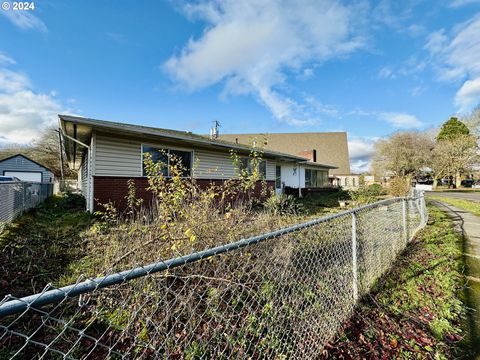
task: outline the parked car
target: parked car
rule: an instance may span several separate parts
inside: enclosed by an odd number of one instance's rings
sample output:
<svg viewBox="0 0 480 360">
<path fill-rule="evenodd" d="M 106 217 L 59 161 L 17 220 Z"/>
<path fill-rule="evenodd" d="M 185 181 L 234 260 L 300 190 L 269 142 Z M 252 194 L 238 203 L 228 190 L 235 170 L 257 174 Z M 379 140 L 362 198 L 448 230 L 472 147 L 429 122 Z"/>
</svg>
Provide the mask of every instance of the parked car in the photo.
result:
<svg viewBox="0 0 480 360">
<path fill-rule="evenodd" d="M 21 180 L 19 178 L 11 176 L 0 176 L 0 182 L 21 182 Z"/>
<path fill-rule="evenodd" d="M 466 179 L 461 181 L 461 186 L 468 188 L 471 188 L 473 186 L 474 182 L 474 180 L 470 179 Z"/>
<path fill-rule="evenodd" d="M 473 183 L 472 188 L 480 188 L 480 180 L 477 180 Z"/>
</svg>

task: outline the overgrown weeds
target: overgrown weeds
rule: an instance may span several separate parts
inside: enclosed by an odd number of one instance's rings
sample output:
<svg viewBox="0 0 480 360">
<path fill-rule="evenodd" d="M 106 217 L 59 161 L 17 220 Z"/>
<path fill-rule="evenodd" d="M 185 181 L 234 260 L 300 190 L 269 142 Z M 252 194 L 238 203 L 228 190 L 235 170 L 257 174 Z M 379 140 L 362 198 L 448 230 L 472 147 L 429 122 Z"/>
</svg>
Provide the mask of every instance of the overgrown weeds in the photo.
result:
<svg viewBox="0 0 480 360">
<path fill-rule="evenodd" d="M 232 160 L 236 165 L 238 178 L 210 184 L 205 188 L 200 187 L 194 179 L 186 177 L 186 171 L 179 160 L 170 155 L 169 163 L 153 162 L 148 153 L 144 155 L 144 164 L 149 186 L 148 190 L 154 194 L 152 204 L 145 204 L 135 195 L 135 186 L 130 184 L 127 198 L 127 209 L 122 212 L 111 204 L 104 204 L 104 210 L 96 214 L 102 219 L 90 229 L 86 235 L 88 239 L 87 256 L 76 266 L 74 273 L 68 280 L 72 281 L 81 274 L 96 276 L 112 271 L 117 271 L 188 254 L 275 229 L 282 225 L 296 220 L 281 215 L 299 215 L 300 207 L 294 199 L 279 197 L 273 197 L 259 169 L 262 161 L 262 153 L 254 148 L 249 156 L 247 166 L 242 166 L 244 160 L 232 153 Z M 268 207 L 269 211 L 265 211 L 263 206 L 259 206 L 259 198 L 275 204 Z"/>
<path fill-rule="evenodd" d="M 387 195 L 387 190 L 382 187 L 381 185 L 377 184 L 374 184 L 366 186 L 362 186 L 355 190 L 348 191 L 349 198 L 357 205 L 369 204 L 377 201 L 381 198 Z"/>
<path fill-rule="evenodd" d="M 20 296 L 28 295 L 40 291 L 47 283 L 59 281 L 60 277 L 64 275 L 69 265 L 73 263 L 83 256 L 83 242 L 80 234 L 91 224 L 92 216 L 84 211 L 84 198 L 78 195 L 69 194 L 64 196 L 55 196 L 45 201 L 39 208 L 31 210 L 6 227 L 0 234 L 0 262 L 2 270 L 0 274 L 0 298 L 10 293 Z"/>
</svg>

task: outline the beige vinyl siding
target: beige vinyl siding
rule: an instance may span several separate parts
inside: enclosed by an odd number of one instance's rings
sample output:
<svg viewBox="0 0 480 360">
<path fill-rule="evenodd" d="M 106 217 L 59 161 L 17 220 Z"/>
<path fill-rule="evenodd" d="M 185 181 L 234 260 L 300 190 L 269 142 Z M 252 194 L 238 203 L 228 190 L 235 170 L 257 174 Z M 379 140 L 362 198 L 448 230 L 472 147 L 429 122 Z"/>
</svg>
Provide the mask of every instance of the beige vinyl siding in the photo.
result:
<svg viewBox="0 0 480 360">
<path fill-rule="evenodd" d="M 266 180 L 270 180 L 274 181 L 275 179 L 275 164 L 276 166 L 275 160 L 273 160 L 267 159 L 266 178 Z"/>
<path fill-rule="evenodd" d="M 195 150 L 194 155 L 194 177 L 200 179 L 225 179 L 234 178 L 236 174 L 232 159 L 228 153 L 212 152 L 204 150 Z"/>
<path fill-rule="evenodd" d="M 137 177 L 142 176 L 142 161 L 141 150 L 142 144 L 141 140 L 118 138 L 96 133 L 95 150 L 94 175 L 99 176 L 114 176 Z M 200 149 L 188 148 L 183 144 L 181 149 L 193 151 L 193 155 L 194 177 L 200 179 L 227 179 L 234 178 L 236 174 L 231 156 L 228 152 L 218 152 Z M 275 161 L 267 158 L 267 180 L 275 180 Z M 158 144 L 148 142 L 149 145 L 156 146 L 160 148 L 176 148 L 175 146 Z"/>
<path fill-rule="evenodd" d="M 142 176 L 142 167 L 141 142 L 119 138 L 108 137 L 102 134 L 96 134 L 95 158 L 94 167 L 95 171 L 94 175 L 99 176 L 116 176 L 137 177 Z"/>
<path fill-rule="evenodd" d="M 213 152 L 199 149 L 194 151 L 195 161 L 194 177 L 200 179 L 227 179 L 236 177 L 236 172 L 233 163 L 233 161 L 229 153 Z M 275 179 L 275 160 L 266 159 L 267 163 L 266 179 L 274 181 Z"/>
<path fill-rule="evenodd" d="M 81 167 L 79 172 L 80 176 L 80 189 L 82 194 L 86 199 L 88 195 L 88 154 L 87 150 L 84 154 L 81 165 Z"/>
</svg>

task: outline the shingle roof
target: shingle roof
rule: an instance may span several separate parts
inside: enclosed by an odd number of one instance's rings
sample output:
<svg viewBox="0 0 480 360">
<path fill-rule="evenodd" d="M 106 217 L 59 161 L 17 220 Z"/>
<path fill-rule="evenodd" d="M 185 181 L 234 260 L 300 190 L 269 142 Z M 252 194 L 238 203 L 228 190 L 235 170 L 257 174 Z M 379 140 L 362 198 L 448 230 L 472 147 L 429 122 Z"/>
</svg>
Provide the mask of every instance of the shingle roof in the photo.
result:
<svg viewBox="0 0 480 360">
<path fill-rule="evenodd" d="M 278 151 L 294 155 L 298 155 L 302 151 L 315 149 L 317 154 L 317 163 L 328 164 L 338 168 L 330 171 L 331 174 L 350 174 L 350 166 L 348 148 L 347 136 L 346 132 L 306 132 L 304 133 L 273 133 L 261 134 L 257 133 L 249 134 L 220 134 L 222 139 L 234 142 L 237 140 L 242 144 L 247 144 L 253 141 L 260 142 L 267 141 L 266 149 Z"/>
<path fill-rule="evenodd" d="M 245 144 L 238 144 L 222 139 L 212 139 L 206 136 L 200 135 L 185 131 L 180 131 L 168 129 L 151 127 L 124 123 L 101 120 L 75 116 L 58 114 L 60 121 L 89 126 L 93 128 L 99 128 L 101 129 L 140 135 L 156 136 L 168 138 L 185 140 L 198 145 L 209 145 L 222 148 L 232 149 L 249 152 L 253 148 Z M 284 158 L 296 161 L 306 161 L 307 159 L 296 154 L 280 152 L 273 149 L 263 149 L 264 155 L 279 158 Z"/>
</svg>

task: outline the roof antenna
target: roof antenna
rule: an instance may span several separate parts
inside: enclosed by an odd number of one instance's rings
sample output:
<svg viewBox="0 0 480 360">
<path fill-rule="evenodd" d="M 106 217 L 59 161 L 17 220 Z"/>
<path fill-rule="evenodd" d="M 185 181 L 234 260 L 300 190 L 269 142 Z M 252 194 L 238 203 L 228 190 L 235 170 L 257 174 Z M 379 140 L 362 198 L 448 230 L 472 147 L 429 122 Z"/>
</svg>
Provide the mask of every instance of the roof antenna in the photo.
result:
<svg viewBox="0 0 480 360">
<path fill-rule="evenodd" d="M 210 130 L 210 137 L 213 139 L 217 139 L 219 135 L 219 129 L 217 128 L 221 127 L 220 122 L 216 120 L 214 121 L 213 122 L 213 126 Z"/>
</svg>

